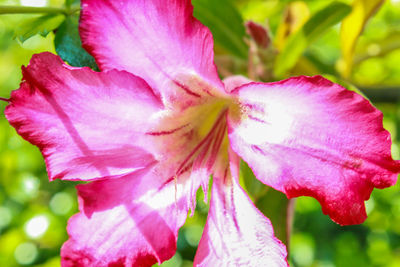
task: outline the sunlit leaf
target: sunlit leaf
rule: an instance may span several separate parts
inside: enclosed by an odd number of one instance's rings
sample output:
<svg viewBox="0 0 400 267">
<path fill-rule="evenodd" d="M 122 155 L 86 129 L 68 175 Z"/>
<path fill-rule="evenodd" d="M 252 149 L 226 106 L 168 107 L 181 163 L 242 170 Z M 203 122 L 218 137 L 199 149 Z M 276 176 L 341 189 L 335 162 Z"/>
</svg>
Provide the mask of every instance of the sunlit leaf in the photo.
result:
<svg viewBox="0 0 400 267">
<path fill-rule="evenodd" d="M 323 66 L 319 65 L 316 64 L 321 62 L 315 62 L 311 60 L 310 60 L 309 56 L 306 52 L 304 56 L 299 58 L 295 65 L 291 70 L 291 75 L 297 76 L 302 75 L 312 76 L 316 75 L 320 75 L 324 73 L 324 72 L 319 68 Z"/>
<path fill-rule="evenodd" d="M 351 14 L 345 19 L 343 21 L 341 28 L 340 36 L 341 42 L 341 47 L 344 65 L 343 66 L 342 73 L 344 77 L 348 77 L 351 73 L 353 57 L 355 48 L 358 38 L 362 32 L 365 26 L 369 19 L 380 7 L 383 4 L 384 0 L 354 0 L 353 4 L 353 8 Z"/>
<path fill-rule="evenodd" d="M 311 53 L 305 53 L 304 57 L 302 58 L 308 61 L 312 64 L 313 64 L 316 69 L 317 69 L 318 73 L 313 74 L 315 75 L 328 74 L 334 75 L 338 75 L 337 74 L 335 67 L 333 65 L 326 62 L 316 55 Z"/>
<path fill-rule="evenodd" d="M 66 20 L 62 23 L 57 31 L 54 42 L 56 51 L 59 56 L 65 61 L 69 63 L 70 65 L 80 67 L 86 66 L 90 67 L 94 69 L 98 69 L 94 59 L 87 51 L 82 48 L 81 40 L 79 35 L 78 26 L 79 17 L 77 15 L 73 15 L 66 18 Z"/>
<path fill-rule="evenodd" d="M 208 27 L 209 27 L 213 35 L 216 44 L 221 46 L 228 51 L 241 58 L 246 58 L 248 48 L 244 41 L 245 31 L 243 19 L 240 14 L 230 0 L 193 0 L 192 2 L 194 6 L 194 16 L 197 18 Z"/>
<path fill-rule="evenodd" d="M 65 16 L 61 15 L 49 14 L 50 15 L 45 15 L 38 17 L 32 18 L 25 20 L 18 25 L 15 31 L 14 37 L 19 39 L 22 42 L 24 42 L 30 38 L 38 34 L 45 37 L 52 31 L 56 29 L 62 22 Z"/>
<path fill-rule="evenodd" d="M 68 238 L 65 227 L 68 218 L 78 210 L 74 185 L 79 183 L 56 180 L 49 184 L 43 160 L 39 150 L 20 138 L 1 113 L 0 126 L 0 267 L 26 266 L 47 267 L 60 266 L 60 246 Z M 367 204 L 368 218 L 364 224 L 344 227 L 338 226 L 322 213 L 318 201 L 310 197 L 301 197 L 296 200 L 296 213 L 294 227 L 288 260 L 291 266 L 384 266 L 395 267 L 400 266 L 399 242 L 400 238 L 400 183 L 393 187 L 383 190 L 375 190 Z M 399 160 L 400 112 L 399 100 L 400 68 L 400 3 L 388 0 L 383 5 L 375 19 L 370 20 L 358 40 L 353 58 L 353 71 L 351 79 L 344 82 L 336 72 L 334 63 L 340 56 L 339 28 L 330 29 L 302 52 L 294 67 L 290 68 L 290 74 L 323 74 L 327 78 L 352 90 L 356 90 L 351 83 L 355 83 L 384 114 L 383 125 L 390 133 L 393 141 L 392 152 L 394 158 Z M 27 65 L 33 53 L 55 50 L 51 38 L 36 38 L 27 44 L 21 45 L 12 38 L 16 28 L 27 19 L 32 21 L 32 15 L 0 15 L 0 96 L 8 99 L 11 91 L 19 87 L 21 76 L 21 65 Z M 231 0 L 227 5 L 236 5 L 244 20 L 251 20 L 270 27 L 273 41 L 277 41 L 280 24 L 286 7 L 295 3 L 307 4 L 312 14 L 331 1 L 265 0 Z M 271 217 L 276 235 L 285 243 L 285 222 L 280 221 L 286 210 L 281 203 L 285 196 L 258 181 L 249 168 L 242 170 L 241 184 L 245 186 L 251 197 L 267 217 Z M 204 203 L 202 189 L 197 194 L 198 201 L 194 217 L 189 217 L 181 229 L 177 243 L 177 254 L 170 260 L 160 266 L 192 266 L 200 232 L 206 221 L 209 205 Z M 218 70 L 226 76 L 239 73 L 246 73 L 248 63 L 227 47 L 233 41 L 228 39 L 216 40 L 216 47 L 227 54 L 217 56 Z M 30 241 L 24 230 L 24 225 L 39 212 L 56 218 L 56 224 L 51 219 L 47 232 L 40 240 Z M 37 246 L 37 256 L 33 263 L 24 265 L 17 261 L 22 255 L 30 255 L 25 243 Z M 48 7 L 60 7 L 65 4 L 67 10 L 79 7 L 79 0 L 47 0 Z M 76 47 L 65 53 L 76 54 L 81 48 L 75 22 L 74 32 Z M 219 0 L 203 4 L 205 11 L 216 15 L 213 5 L 221 5 Z M 30 180 L 25 181 L 24 174 L 33 175 L 40 180 L 40 186 Z M 73 207 L 64 203 L 59 194 L 71 196 Z M 0 4 L 15 5 L 28 1 L 0 0 Z M 232 17 L 221 21 L 231 31 Z M 298 28 L 289 31 L 288 37 L 301 28 L 303 24 L 296 24 Z M 0 101 L 0 110 L 4 111 L 8 102 Z M 275 61 L 262 59 L 260 65 L 271 64 Z M 337 0 L 351 4 L 354 0 Z M 297 11 L 292 15 L 303 16 Z M 36 15 L 36 19 L 43 15 Z"/>
<path fill-rule="evenodd" d="M 280 54 L 279 54 L 275 63 L 275 75 L 278 77 L 283 75 L 287 71 L 291 69 L 308 46 L 319 37 L 328 29 L 339 22 L 351 12 L 351 7 L 346 4 L 339 2 L 333 2 L 313 15 L 303 26 L 299 31 L 290 36 Z"/>
<path fill-rule="evenodd" d="M 295 1 L 288 4 L 286 8 L 281 22 L 278 27 L 275 40 L 275 45 L 280 51 L 284 46 L 289 36 L 298 31 L 304 24 L 307 20 L 309 18 L 310 14 L 307 4 L 304 2 L 299 1 Z"/>
<path fill-rule="evenodd" d="M 400 30 L 396 30 L 389 32 L 386 37 L 382 39 L 377 42 L 375 41 L 366 43 L 366 44 L 358 46 L 356 55 L 355 54 L 352 62 L 353 66 L 359 64 L 368 59 L 372 57 L 383 57 L 392 52 L 396 50 L 400 49 Z"/>
<path fill-rule="evenodd" d="M 292 210 L 288 212 L 289 206 L 293 204 L 287 199 L 286 195 L 263 184 L 257 179 L 248 165 L 242 161 L 240 165 L 240 180 L 242 185 L 253 199 L 252 199 L 256 206 L 270 219 L 272 224 L 273 224 L 275 236 L 279 238 L 283 243 L 288 244 L 290 237 L 287 226 L 291 225 L 291 221 L 293 214 Z"/>
<path fill-rule="evenodd" d="M 68 7 L 75 6 L 80 4 L 80 0 L 66 0 L 65 3 L 66 6 Z"/>
</svg>

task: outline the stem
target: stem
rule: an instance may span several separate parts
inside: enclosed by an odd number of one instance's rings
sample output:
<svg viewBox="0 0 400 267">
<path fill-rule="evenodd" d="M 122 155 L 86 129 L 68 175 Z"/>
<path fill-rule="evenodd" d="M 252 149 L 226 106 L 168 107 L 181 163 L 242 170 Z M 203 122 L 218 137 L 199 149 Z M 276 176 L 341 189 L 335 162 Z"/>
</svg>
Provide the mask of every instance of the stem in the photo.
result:
<svg viewBox="0 0 400 267">
<path fill-rule="evenodd" d="M 40 7 L 18 6 L 0 6 L 0 15 L 5 14 L 35 14 L 39 13 L 54 14 L 60 14 L 69 15 L 74 13 L 80 10 L 79 8 L 70 8 L 72 9 L 61 7 Z"/>
<path fill-rule="evenodd" d="M 289 258 L 290 246 L 290 239 L 293 227 L 295 211 L 295 203 L 296 199 L 294 198 L 288 200 L 287 208 L 286 213 L 287 217 L 286 226 L 286 241 L 287 251 L 288 253 L 287 258 Z"/>
<path fill-rule="evenodd" d="M 248 61 L 248 76 L 250 80 L 257 80 L 258 77 L 257 76 L 256 68 L 255 59 L 257 52 L 257 48 L 255 44 L 255 43 L 250 40 L 249 42 Z"/>
<path fill-rule="evenodd" d="M 0 101 L 10 102 L 10 99 L 5 99 L 7 98 L 0 97 Z"/>
</svg>

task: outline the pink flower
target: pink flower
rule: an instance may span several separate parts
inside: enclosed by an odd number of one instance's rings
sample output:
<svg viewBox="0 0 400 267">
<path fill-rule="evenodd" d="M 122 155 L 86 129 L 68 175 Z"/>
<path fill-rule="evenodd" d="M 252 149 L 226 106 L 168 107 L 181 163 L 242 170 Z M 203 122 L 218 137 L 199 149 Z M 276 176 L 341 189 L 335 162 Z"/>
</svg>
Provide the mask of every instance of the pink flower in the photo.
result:
<svg viewBox="0 0 400 267">
<path fill-rule="evenodd" d="M 321 204 L 323 212 L 342 225 L 362 223 L 366 217 L 364 201 L 368 199 L 373 188 L 384 188 L 395 184 L 400 165 L 390 155 L 390 135 L 382 126 L 382 114 L 362 97 L 321 77 L 297 77 L 274 83 L 253 83 L 242 77 L 232 77 L 222 82 L 219 78 L 213 60 L 213 41 L 210 31 L 192 16 L 192 7 L 189 0 L 83 0 L 80 30 L 84 46 L 95 58 L 102 72 L 68 66 L 58 57 L 49 53 L 36 54 L 23 72 L 23 81 L 19 89 L 13 92 L 5 112 L 8 120 L 22 137 L 39 147 L 45 159 L 50 180 L 58 179 L 92 181 L 77 187 L 81 212 L 71 218 L 68 226 L 69 240 L 62 246 L 62 266 L 147 266 L 165 261 L 175 254 L 178 229 L 184 224 L 189 209 L 194 210 L 195 194 L 200 185 L 207 193 L 209 178 L 213 174 L 212 194 L 207 222 L 194 262 L 195 266 L 287 266 L 286 248 L 274 235 L 270 221 L 255 207 L 238 183 L 239 158 L 247 162 L 259 180 L 291 197 L 314 196 Z"/>
</svg>

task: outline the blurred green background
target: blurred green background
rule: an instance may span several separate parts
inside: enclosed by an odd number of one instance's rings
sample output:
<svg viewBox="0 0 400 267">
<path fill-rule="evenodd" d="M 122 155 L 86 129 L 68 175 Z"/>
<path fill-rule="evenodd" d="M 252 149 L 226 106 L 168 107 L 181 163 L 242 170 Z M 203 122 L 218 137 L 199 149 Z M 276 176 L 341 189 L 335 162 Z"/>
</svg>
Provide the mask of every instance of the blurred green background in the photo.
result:
<svg viewBox="0 0 400 267">
<path fill-rule="evenodd" d="M 321 74 L 353 90 L 361 90 L 384 114 L 384 125 L 391 132 L 394 143 L 392 149 L 394 158 L 399 159 L 400 107 L 400 1 L 351 0 L 335 2 L 331 1 L 217 0 L 194 0 L 195 16 L 211 29 L 215 39 L 216 63 L 222 77 L 234 74 L 242 74 L 258 80 L 271 81 L 301 74 L 310 75 Z M 5 101 L 0 103 L 0 266 L 59 266 L 59 250 L 63 242 L 68 238 L 65 229 L 68 218 L 78 210 L 74 183 L 57 181 L 49 183 L 42 158 L 38 150 L 18 136 L 4 117 Z M 305 197 L 298 198 L 295 203 L 294 223 L 289 245 L 291 265 L 329 267 L 385 266 L 392 267 L 400 266 L 400 200 L 399 185 L 383 190 L 375 190 L 367 204 L 368 219 L 361 225 L 341 227 L 322 214 L 319 204 L 313 199 Z M 43 14 L 2 14 L 0 18 L 0 97 L 8 98 L 11 91 L 18 88 L 21 78 L 20 66 L 28 64 L 32 54 L 44 51 L 58 52 L 71 66 L 90 65 L 90 60 L 83 62 L 67 56 L 69 52 L 84 53 L 74 44 L 79 43 L 78 39 L 68 43 L 63 37 L 73 34 L 63 29 L 56 30 L 66 17 L 62 15 L 42 19 Z M 272 220 L 277 234 L 282 240 L 286 240 L 285 221 L 287 200 L 279 193 L 267 188 L 252 178 L 244 164 L 241 182 L 261 210 Z M 200 191 L 196 215 L 190 218 L 180 231 L 177 254 L 162 266 L 191 266 L 204 226 L 208 208 L 203 202 Z M 49 0 L 0 0 L 0 6 L 43 6 L 62 7 L 79 5 L 79 1 Z M 250 20 L 261 23 L 268 35 L 259 32 L 267 44 L 246 33 L 244 22 Z M 59 36 L 54 44 L 55 35 Z"/>
</svg>

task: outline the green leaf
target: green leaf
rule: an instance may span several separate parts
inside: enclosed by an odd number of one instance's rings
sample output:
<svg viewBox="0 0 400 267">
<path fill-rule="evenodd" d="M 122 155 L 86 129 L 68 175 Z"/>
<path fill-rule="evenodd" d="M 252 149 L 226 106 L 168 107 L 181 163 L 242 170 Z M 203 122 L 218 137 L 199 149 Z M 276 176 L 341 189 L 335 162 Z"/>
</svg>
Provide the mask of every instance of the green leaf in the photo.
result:
<svg viewBox="0 0 400 267">
<path fill-rule="evenodd" d="M 390 31 L 386 36 L 378 41 L 376 40 L 369 40 L 360 45 L 357 50 L 357 54 L 355 54 L 352 64 L 357 65 L 370 58 L 375 57 L 384 57 L 390 53 L 396 50 L 400 49 L 400 30 L 396 29 Z M 392 57 L 386 61 L 385 65 L 392 60 Z M 370 49 L 373 48 L 373 50 Z"/>
<path fill-rule="evenodd" d="M 310 16 L 310 12 L 307 3 L 300 1 L 295 1 L 287 4 L 283 15 L 280 23 L 276 32 L 275 41 L 275 45 L 280 51 L 284 46 L 288 38 L 289 37 L 304 25 L 304 23 L 308 20 Z"/>
<path fill-rule="evenodd" d="M 250 196 L 252 196 L 254 202 L 258 209 L 259 209 L 270 219 L 274 229 L 275 236 L 279 238 L 284 243 L 288 245 L 290 238 L 293 215 L 293 200 L 288 200 L 286 195 L 263 184 L 257 179 L 248 165 L 243 161 L 241 161 L 240 168 L 240 178 L 242 185 Z"/>
<path fill-rule="evenodd" d="M 341 26 L 341 30 L 340 34 L 342 55 L 344 62 L 343 71 L 343 76 L 347 78 L 350 76 L 352 68 L 354 52 L 357 41 L 370 17 L 375 14 L 380 7 L 384 2 L 384 0 L 354 0 L 353 4 L 353 8 L 351 13 L 343 22 Z"/>
<path fill-rule="evenodd" d="M 57 31 L 54 41 L 55 47 L 57 53 L 62 59 L 68 63 L 73 66 L 80 67 L 87 66 L 97 70 L 98 68 L 94 59 L 87 51 L 83 49 L 78 29 L 78 23 L 79 19 L 78 15 L 73 15 L 67 17 L 63 23 L 62 23 Z"/>
<path fill-rule="evenodd" d="M 75 6 L 79 6 L 80 4 L 80 0 L 66 0 L 65 3 L 66 6 L 68 7 Z"/>
<path fill-rule="evenodd" d="M 64 15 L 48 14 L 50 15 L 45 15 L 38 17 L 32 18 L 25 20 L 17 26 L 17 28 L 14 34 L 14 38 L 18 38 L 22 42 L 24 42 L 30 38 L 38 34 L 45 37 L 52 31 L 56 29 L 62 22 L 64 18 Z"/>
<path fill-rule="evenodd" d="M 244 41 L 245 34 L 246 34 L 243 20 L 240 14 L 230 0 L 193 0 L 192 2 L 194 6 L 194 16 L 198 19 L 210 29 L 214 37 L 215 43 L 219 45 L 236 56 L 241 58 L 246 59 L 248 50 L 247 46 Z"/>
<path fill-rule="evenodd" d="M 275 76 L 280 77 L 294 66 L 299 58 L 310 44 L 324 33 L 328 29 L 339 22 L 351 12 L 351 8 L 349 5 L 339 2 L 333 2 L 312 16 L 303 26 L 299 31 L 290 36 L 283 49 L 276 59 L 275 66 Z"/>
</svg>

